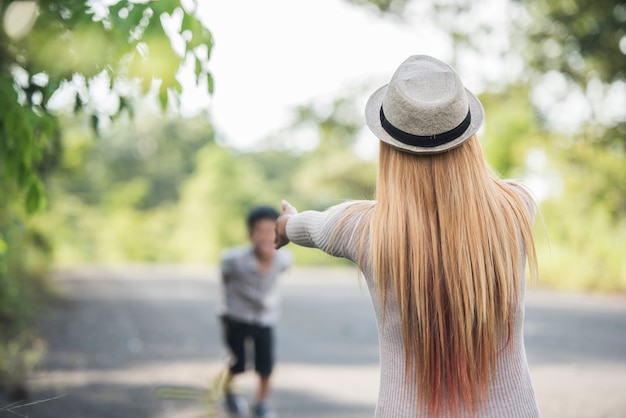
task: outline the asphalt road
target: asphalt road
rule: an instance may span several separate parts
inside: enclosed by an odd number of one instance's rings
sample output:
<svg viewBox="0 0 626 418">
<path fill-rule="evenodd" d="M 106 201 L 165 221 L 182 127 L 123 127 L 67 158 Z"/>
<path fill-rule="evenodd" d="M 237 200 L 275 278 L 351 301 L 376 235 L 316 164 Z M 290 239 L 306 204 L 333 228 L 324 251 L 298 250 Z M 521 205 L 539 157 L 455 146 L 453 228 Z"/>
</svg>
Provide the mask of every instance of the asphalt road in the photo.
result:
<svg viewBox="0 0 626 418">
<path fill-rule="evenodd" d="M 213 268 L 168 266 L 93 268 L 61 272 L 56 279 L 63 298 L 42 318 L 41 327 L 48 346 L 47 355 L 29 381 L 32 405 L 17 404 L 14 413 L 0 412 L 0 417 L 60 418 L 179 418 L 222 417 L 214 391 L 226 363 L 214 310 L 217 297 L 217 275 Z M 367 290 L 353 269 L 295 269 L 282 278 L 283 316 L 277 328 L 277 365 L 273 386 L 272 403 L 282 418 L 359 418 L 373 416 L 378 386 L 378 355 L 376 328 Z M 527 298 L 526 344 L 532 375 L 543 416 L 547 418 L 626 418 L 626 298 L 530 291 Z M 255 377 L 248 372 L 239 383 L 240 391 L 250 398 L 254 395 Z"/>
</svg>

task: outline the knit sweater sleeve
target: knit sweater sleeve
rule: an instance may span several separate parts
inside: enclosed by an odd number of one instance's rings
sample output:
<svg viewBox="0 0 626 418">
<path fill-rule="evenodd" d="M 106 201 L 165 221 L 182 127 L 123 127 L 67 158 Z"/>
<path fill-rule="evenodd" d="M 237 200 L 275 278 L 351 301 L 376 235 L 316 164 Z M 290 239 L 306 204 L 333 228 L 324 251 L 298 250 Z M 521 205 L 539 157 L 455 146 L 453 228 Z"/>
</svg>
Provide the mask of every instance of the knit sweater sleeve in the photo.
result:
<svg viewBox="0 0 626 418">
<path fill-rule="evenodd" d="M 334 206 L 322 212 L 318 211 L 305 211 L 292 216 L 288 220 L 286 228 L 287 236 L 292 243 L 306 247 L 317 248 L 333 256 L 346 258 L 356 262 L 359 249 L 360 228 L 365 220 L 366 210 L 360 210 L 372 205 L 369 201 L 353 201 Z M 350 211 L 350 216 L 346 216 L 347 211 Z"/>
</svg>

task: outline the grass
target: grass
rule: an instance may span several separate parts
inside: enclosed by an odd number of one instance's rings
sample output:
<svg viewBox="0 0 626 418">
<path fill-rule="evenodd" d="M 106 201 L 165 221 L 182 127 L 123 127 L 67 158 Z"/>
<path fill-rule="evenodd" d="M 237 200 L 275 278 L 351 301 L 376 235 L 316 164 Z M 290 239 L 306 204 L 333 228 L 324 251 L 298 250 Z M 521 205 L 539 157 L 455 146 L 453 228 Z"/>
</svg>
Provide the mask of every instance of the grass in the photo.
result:
<svg viewBox="0 0 626 418">
<path fill-rule="evenodd" d="M 68 395 L 61 395 L 55 397 L 26 403 L 22 403 L 25 401 L 17 401 L 3 407 L 0 407 L 0 412 L 8 412 L 14 415 L 26 418 L 29 416 L 16 412 L 16 410 L 28 407 L 62 398 Z"/>
<path fill-rule="evenodd" d="M 223 398 L 223 392 L 225 378 L 228 370 L 224 369 L 211 379 L 208 388 L 200 390 L 196 388 L 180 387 L 160 387 L 156 392 L 158 397 L 162 399 L 181 400 L 197 401 L 202 405 L 203 413 L 197 418 L 216 418 L 220 417 L 219 411 Z"/>
</svg>

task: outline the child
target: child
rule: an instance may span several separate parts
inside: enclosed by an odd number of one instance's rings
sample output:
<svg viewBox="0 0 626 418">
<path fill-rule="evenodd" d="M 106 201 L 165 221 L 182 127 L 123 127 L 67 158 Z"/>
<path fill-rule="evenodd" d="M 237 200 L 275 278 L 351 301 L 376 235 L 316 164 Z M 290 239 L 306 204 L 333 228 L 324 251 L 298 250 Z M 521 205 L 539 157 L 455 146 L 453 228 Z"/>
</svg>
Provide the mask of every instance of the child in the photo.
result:
<svg viewBox="0 0 626 418">
<path fill-rule="evenodd" d="M 250 211 L 247 218 L 247 224 L 251 245 L 229 249 L 222 254 L 221 263 L 222 287 L 222 303 L 218 312 L 222 320 L 225 342 L 232 356 L 228 374 L 225 383 L 225 400 L 228 411 L 235 416 L 243 416 L 247 414 L 248 406 L 246 400 L 232 391 L 234 377 L 244 372 L 246 367 L 246 341 L 252 341 L 254 348 L 255 369 L 259 377 L 259 385 L 255 400 L 254 417 L 276 417 L 267 403 L 270 387 L 270 379 L 274 362 L 273 327 L 279 317 L 279 301 L 276 284 L 278 276 L 290 266 L 292 260 L 288 252 L 274 250 L 276 220 L 280 214 L 273 208 L 268 206 L 257 206 Z"/>
</svg>

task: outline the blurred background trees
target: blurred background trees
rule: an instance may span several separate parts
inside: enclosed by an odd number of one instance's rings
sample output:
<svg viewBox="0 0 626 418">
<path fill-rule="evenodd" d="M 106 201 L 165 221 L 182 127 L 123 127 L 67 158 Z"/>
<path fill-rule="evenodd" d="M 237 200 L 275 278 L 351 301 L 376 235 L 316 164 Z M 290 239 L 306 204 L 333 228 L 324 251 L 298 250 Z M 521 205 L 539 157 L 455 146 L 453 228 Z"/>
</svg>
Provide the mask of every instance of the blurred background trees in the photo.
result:
<svg viewBox="0 0 626 418">
<path fill-rule="evenodd" d="M 550 256 L 545 258 L 543 274 L 548 282 L 572 287 L 600 289 L 624 289 L 626 285 L 626 265 L 621 254 L 626 233 L 626 5 L 609 1 L 543 1 L 539 2 L 522 2 L 528 14 L 524 59 L 527 63 L 530 71 L 529 83 L 540 125 L 549 134 L 541 146 L 561 180 L 560 191 L 547 197 L 542 206 L 551 242 Z"/>
<path fill-rule="evenodd" d="M 184 63 L 191 65 L 198 80 L 212 88 L 212 78 L 206 67 L 212 46 L 211 34 L 194 15 L 194 5 L 187 2 L 186 10 L 179 1 L 140 2 L 50 1 L 6 1 L 0 1 L 1 28 L 0 33 L 0 382 L 12 392 L 20 392 L 19 378 L 24 373 L 27 347 L 34 346 L 31 324 L 45 286 L 44 279 L 53 260 L 51 238 L 57 231 L 39 229 L 31 215 L 46 208 L 54 212 L 58 208 L 46 206 L 46 183 L 52 181 L 55 172 L 63 167 L 79 170 L 76 166 L 98 162 L 82 160 L 81 151 L 72 146 L 71 130 L 62 121 L 62 113 L 79 115 L 88 120 L 92 130 L 101 129 L 122 114 L 133 114 L 142 97 L 154 97 L 163 109 L 176 107 L 182 87 L 177 77 Z M 138 184 L 126 186 L 116 199 L 120 205 L 142 204 L 149 207 L 150 201 L 131 202 L 132 188 L 149 187 Z M 96 197 L 98 191 L 105 191 L 106 187 L 101 181 L 87 198 L 94 202 L 107 197 Z M 67 192 L 90 188 L 92 184 L 78 181 Z M 118 147 L 118 156 L 123 154 L 127 144 Z M 94 233 L 103 226 L 93 223 Z M 164 187 L 164 194 L 175 192 Z"/>
<path fill-rule="evenodd" d="M 625 290 L 626 286 L 626 266 L 622 254 L 626 235 L 626 5 L 610 1 L 559 1 L 522 2 L 528 12 L 527 41 L 524 57 L 531 72 L 529 81 L 541 127 L 550 133 L 542 147 L 558 172 L 562 183 L 560 193 L 555 193 L 548 197 L 542 206 L 551 241 L 551 256 L 546 258 L 543 275 L 552 283 L 584 288 Z"/>
<path fill-rule="evenodd" d="M 15 375 L 7 359 L 34 343 L 29 329 L 50 267 L 86 263 L 179 262 L 214 263 L 223 247 L 246 242 L 245 213 L 253 203 L 275 204 L 287 196 L 297 207 L 321 209 L 346 199 L 372 198 L 374 192 L 375 159 L 360 153 L 364 123 L 356 100 L 379 86 L 365 84 L 338 93 L 332 100 L 304 102 L 294 108 L 292 122 L 246 152 L 231 147 L 214 128 L 208 111 L 188 119 L 180 116 L 181 73 L 189 71 L 198 89 L 213 90 L 213 79 L 208 69 L 213 39 L 196 15 L 195 1 L 134 2 L 130 1 L 4 1 L 0 1 L 0 182 L 0 342 L 0 365 L 0 374 Z M 438 36 L 446 37 L 454 54 L 449 59 L 465 77 L 478 72 L 471 65 L 502 65 L 511 70 L 496 76 L 487 71 L 478 84 L 488 117 L 481 138 L 488 160 L 500 175 L 525 180 L 537 193 L 545 224 L 537 222 L 542 284 L 561 288 L 626 290 L 626 262 L 623 256 L 626 228 L 626 6 L 607 0 L 512 0 L 494 12 L 489 2 L 475 3 L 459 0 L 434 0 L 428 3 L 408 0 L 346 0 L 400 25 L 418 25 L 426 20 L 437 22 Z M 293 248 L 298 263 L 339 263 L 317 252 Z M 505 25 L 493 26 L 495 12 Z"/>
</svg>

